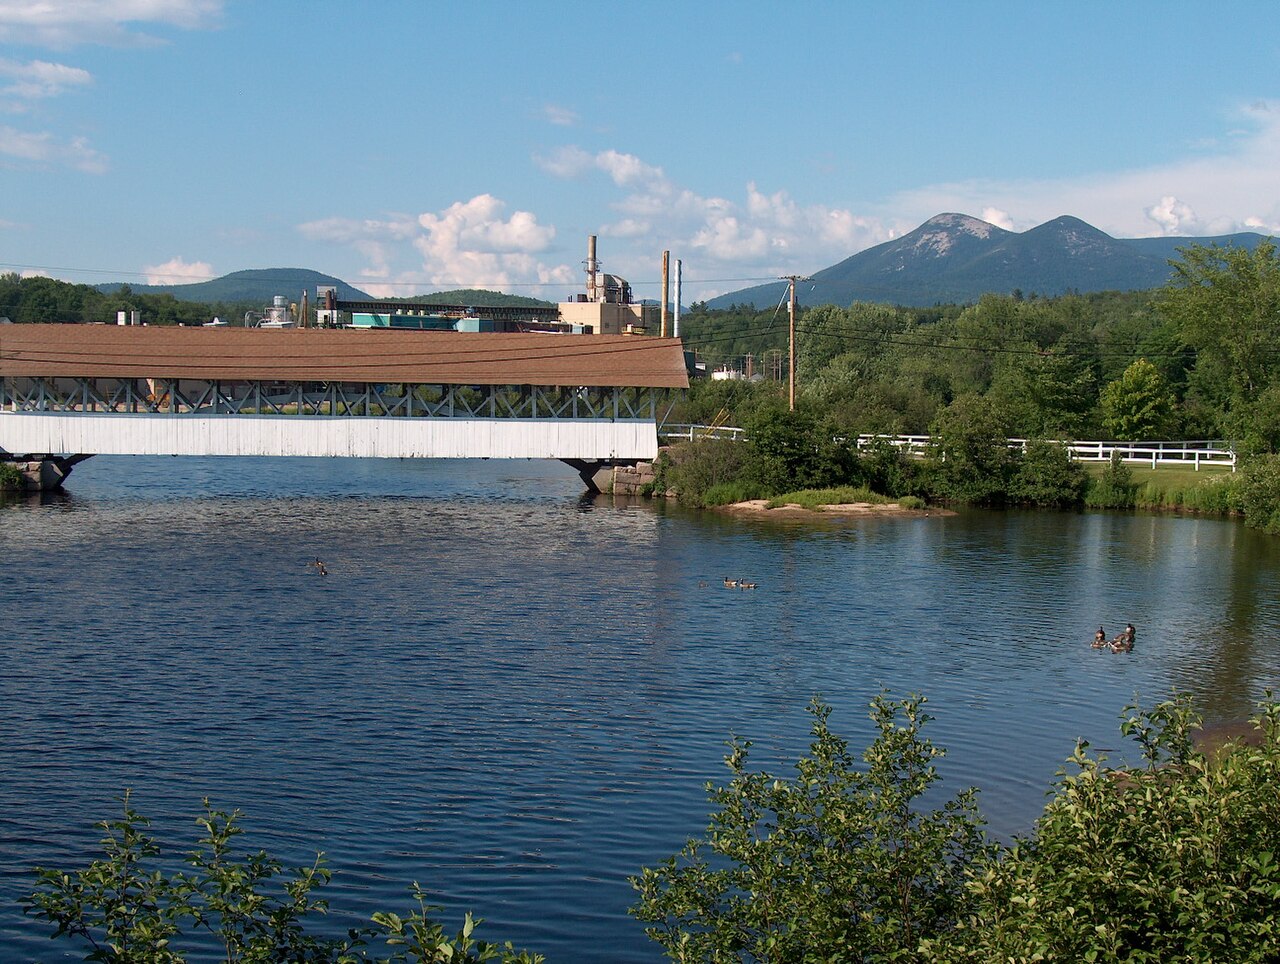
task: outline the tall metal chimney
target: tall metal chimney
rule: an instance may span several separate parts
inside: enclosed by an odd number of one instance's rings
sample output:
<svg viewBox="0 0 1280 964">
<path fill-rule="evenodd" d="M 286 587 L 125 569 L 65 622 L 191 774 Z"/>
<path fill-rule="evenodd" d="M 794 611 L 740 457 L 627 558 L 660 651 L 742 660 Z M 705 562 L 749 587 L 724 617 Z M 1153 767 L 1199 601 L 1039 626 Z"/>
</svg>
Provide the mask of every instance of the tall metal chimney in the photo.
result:
<svg viewBox="0 0 1280 964">
<path fill-rule="evenodd" d="M 682 260 L 677 258 L 675 271 L 674 294 L 673 329 L 672 333 L 673 337 L 679 337 L 679 327 L 681 306 L 682 272 Z"/>
<path fill-rule="evenodd" d="M 588 239 L 588 255 L 586 264 L 587 278 L 587 289 L 588 301 L 594 303 L 598 301 L 597 290 L 597 279 L 598 263 L 596 259 L 597 241 L 597 235 L 590 235 Z"/>
</svg>

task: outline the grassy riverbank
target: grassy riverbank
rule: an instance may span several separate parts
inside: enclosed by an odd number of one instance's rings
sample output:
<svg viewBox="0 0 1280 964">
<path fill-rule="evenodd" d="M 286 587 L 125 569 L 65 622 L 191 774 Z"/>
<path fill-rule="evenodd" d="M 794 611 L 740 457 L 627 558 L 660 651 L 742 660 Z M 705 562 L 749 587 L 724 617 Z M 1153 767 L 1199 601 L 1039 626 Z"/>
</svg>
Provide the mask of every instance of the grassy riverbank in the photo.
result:
<svg viewBox="0 0 1280 964">
<path fill-rule="evenodd" d="M 808 413 L 764 409 L 750 420 L 745 442 L 710 439 L 672 444 L 655 463 L 654 492 L 673 494 L 685 505 L 713 507 L 762 500 L 814 508 L 822 505 L 913 498 L 928 504 L 1055 508 L 1140 509 L 1242 517 L 1251 525 L 1280 535 L 1280 456 L 1258 455 L 1241 462 L 1238 471 L 1204 464 L 1200 467 L 1131 465 L 1117 460 L 1106 464 L 1074 462 L 1063 444 L 1032 439 L 1023 450 L 1010 449 L 987 403 L 978 400 L 964 410 L 964 417 L 942 423 L 925 458 L 911 458 L 888 443 L 858 447 L 833 433 L 830 425 Z"/>
<path fill-rule="evenodd" d="M 1177 466 L 1123 466 L 1129 482 L 1108 483 L 1109 466 L 1095 463 L 1085 467 L 1090 479 L 1090 486 L 1086 493 L 1086 505 L 1105 508 L 1134 508 L 1158 511 L 1178 511 L 1227 516 L 1244 514 L 1244 473 L 1216 467 L 1203 467 L 1199 470 Z"/>
<path fill-rule="evenodd" d="M 778 495 L 768 500 L 767 507 L 772 509 L 787 505 L 795 505 L 812 510 L 818 510 L 825 506 L 834 505 L 845 505 L 861 503 L 875 505 L 889 504 L 895 502 L 892 498 L 872 491 L 865 487 L 842 486 L 833 488 L 796 490 Z"/>
</svg>

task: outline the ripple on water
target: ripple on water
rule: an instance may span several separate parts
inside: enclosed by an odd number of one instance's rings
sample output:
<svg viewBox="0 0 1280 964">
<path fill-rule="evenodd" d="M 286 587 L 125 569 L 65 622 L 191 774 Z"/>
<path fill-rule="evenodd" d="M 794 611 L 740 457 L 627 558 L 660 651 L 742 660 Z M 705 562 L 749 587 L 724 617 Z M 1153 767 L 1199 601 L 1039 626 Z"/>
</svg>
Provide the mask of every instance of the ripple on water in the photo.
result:
<svg viewBox="0 0 1280 964">
<path fill-rule="evenodd" d="M 0 731 L 5 734 L 0 806 L 0 943 L 32 958 L 49 954 L 45 934 L 13 908 L 34 863 L 66 867 L 83 862 L 124 787 L 176 851 L 186 850 L 201 797 L 245 811 L 248 842 L 302 864 L 323 848 L 333 868 L 333 920 L 408 905 L 407 883 L 419 879 L 455 920 L 469 907 L 487 919 L 482 933 L 541 949 L 554 961 L 658 959 L 625 911 L 633 898 L 625 877 L 671 853 L 707 823 L 704 781 L 723 779 L 724 741 L 733 733 L 752 740 L 758 765 L 784 769 L 807 742 L 806 701 L 819 692 L 834 706 L 834 724 L 856 747 L 871 737 L 865 704 L 876 692 L 928 694 L 948 786 L 978 785 L 994 831 L 1006 836 L 1029 829 L 1055 770 L 1079 737 L 1118 747 L 1116 715 L 1136 691 L 1148 699 L 1189 687 L 1212 719 L 1239 717 L 1277 674 L 1280 612 L 1275 545 L 1227 522 L 1134 516 L 972 513 L 925 520 L 877 520 L 852 528 L 760 525 L 662 507 L 581 502 L 574 474 L 560 466 L 341 461 L 95 459 L 78 468 L 67 498 L 0 507 L 0 536 L 9 557 L 40 562 L 11 568 L 0 602 L 25 628 L 0 655 Z M 1139 626 L 1139 649 L 1128 657 L 1094 652 L 1085 643 L 1100 620 L 1116 630 L 1129 618 Z M 754 592 L 724 590 L 724 575 L 759 581 Z M 306 565 L 324 559 L 328 577 Z"/>
</svg>

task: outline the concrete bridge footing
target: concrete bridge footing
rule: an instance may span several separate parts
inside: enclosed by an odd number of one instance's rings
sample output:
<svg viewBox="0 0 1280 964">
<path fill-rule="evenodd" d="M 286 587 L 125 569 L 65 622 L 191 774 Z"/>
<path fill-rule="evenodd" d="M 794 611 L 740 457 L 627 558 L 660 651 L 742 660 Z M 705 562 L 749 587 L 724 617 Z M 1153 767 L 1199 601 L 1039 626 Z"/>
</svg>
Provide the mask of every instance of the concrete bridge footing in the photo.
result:
<svg viewBox="0 0 1280 964">
<path fill-rule="evenodd" d="M 647 495 L 655 479 L 653 463 L 646 461 L 595 460 L 561 459 L 564 463 L 575 469 L 589 492 L 620 495 Z"/>
<path fill-rule="evenodd" d="M 92 456 L 88 455 L 71 455 L 69 456 L 24 456 L 16 458 L 3 458 L 5 462 L 14 466 L 22 474 L 24 491 L 32 492 L 51 491 L 61 488 L 65 480 L 75 465 Z"/>
</svg>

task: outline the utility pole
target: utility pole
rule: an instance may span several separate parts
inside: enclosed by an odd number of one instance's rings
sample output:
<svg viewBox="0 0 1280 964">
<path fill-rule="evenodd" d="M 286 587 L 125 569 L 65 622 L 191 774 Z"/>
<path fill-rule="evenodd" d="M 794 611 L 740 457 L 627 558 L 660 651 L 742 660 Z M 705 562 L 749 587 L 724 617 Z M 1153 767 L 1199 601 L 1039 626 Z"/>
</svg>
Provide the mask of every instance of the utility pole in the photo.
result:
<svg viewBox="0 0 1280 964">
<path fill-rule="evenodd" d="M 664 249 L 662 259 L 662 290 L 660 316 L 660 334 L 664 339 L 668 334 L 668 309 L 670 288 L 669 281 L 670 252 Z"/>
<path fill-rule="evenodd" d="M 812 279 L 807 277 L 795 275 L 781 277 L 789 282 L 789 410 L 795 410 L 796 369 L 796 328 L 795 324 L 796 312 L 796 293 L 795 286 L 797 281 L 807 281 Z"/>
</svg>

